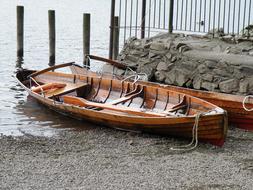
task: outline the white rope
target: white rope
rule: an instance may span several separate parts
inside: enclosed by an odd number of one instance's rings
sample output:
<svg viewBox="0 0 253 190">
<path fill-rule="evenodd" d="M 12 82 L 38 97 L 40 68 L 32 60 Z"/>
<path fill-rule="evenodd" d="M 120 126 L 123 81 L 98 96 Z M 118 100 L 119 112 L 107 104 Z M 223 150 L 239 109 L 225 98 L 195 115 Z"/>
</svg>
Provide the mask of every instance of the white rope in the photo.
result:
<svg viewBox="0 0 253 190">
<path fill-rule="evenodd" d="M 195 122 L 193 127 L 192 130 L 192 140 L 189 144 L 176 147 L 171 147 L 170 150 L 181 151 L 190 151 L 196 148 L 198 144 L 198 133 L 199 121 L 200 117 L 204 114 L 202 113 L 198 113 L 195 118 Z"/>
<path fill-rule="evenodd" d="M 250 109 L 246 107 L 246 100 L 252 98 L 253 98 L 253 95 L 249 95 L 245 97 L 243 101 L 243 107 L 246 111 L 250 112 L 253 111 L 253 108 Z"/>
</svg>

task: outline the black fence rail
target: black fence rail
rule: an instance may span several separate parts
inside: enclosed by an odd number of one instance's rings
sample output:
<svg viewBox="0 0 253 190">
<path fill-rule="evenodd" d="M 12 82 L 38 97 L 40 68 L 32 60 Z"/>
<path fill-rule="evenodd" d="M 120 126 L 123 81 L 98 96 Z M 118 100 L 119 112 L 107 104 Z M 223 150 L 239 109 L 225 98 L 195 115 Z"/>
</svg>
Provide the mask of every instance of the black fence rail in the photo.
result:
<svg viewBox="0 0 253 190">
<path fill-rule="evenodd" d="M 215 30 L 226 34 L 237 35 L 241 35 L 244 37 L 250 37 L 250 30 L 253 29 L 253 6 L 253 0 L 112 0 L 111 31 L 113 31 L 113 22 L 114 16 L 119 16 L 120 40 L 122 43 L 129 37 L 135 36 L 140 38 L 149 37 L 160 31 L 177 32 L 197 33 L 201 34 L 210 32 L 214 34 Z M 113 36 L 112 32 L 110 36 Z"/>
</svg>

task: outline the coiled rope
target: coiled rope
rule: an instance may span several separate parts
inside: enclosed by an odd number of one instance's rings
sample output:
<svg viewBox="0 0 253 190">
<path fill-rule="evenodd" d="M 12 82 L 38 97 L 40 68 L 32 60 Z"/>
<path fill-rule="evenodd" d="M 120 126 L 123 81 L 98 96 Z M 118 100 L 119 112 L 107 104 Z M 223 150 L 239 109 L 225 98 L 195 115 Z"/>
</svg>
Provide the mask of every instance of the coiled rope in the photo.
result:
<svg viewBox="0 0 253 190">
<path fill-rule="evenodd" d="M 243 107 L 246 111 L 250 112 L 253 111 L 253 108 L 250 109 L 246 107 L 246 103 L 247 99 L 253 98 L 253 95 L 249 95 L 245 97 L 243 101 Z"/>
<path fill-rule="evenodd" d="M 170 150 L 181 151 L 190 151 L 196 148 L 198 144 L 198 132 L 199 124 L 199 120 L 202 115 L 204 115 L 204 113 L 198 113 L 195 118 L 195 122 L 193 127 L 192 130 L 192 140 L 189 144 L 175 147 L 171 147 Z"/>
</svg>

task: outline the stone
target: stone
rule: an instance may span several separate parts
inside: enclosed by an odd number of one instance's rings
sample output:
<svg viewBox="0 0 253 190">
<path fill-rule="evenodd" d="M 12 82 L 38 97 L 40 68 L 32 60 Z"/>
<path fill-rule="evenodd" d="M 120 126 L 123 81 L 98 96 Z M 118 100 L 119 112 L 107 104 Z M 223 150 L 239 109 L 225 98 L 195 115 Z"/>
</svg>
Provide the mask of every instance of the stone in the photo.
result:
<svg viewBox="0 0 253 190">
<path fill-rule="evenodd" d="M 172 43 L 173 42 L 169 41 L 168 42 L 164 44 L 165 49 L 169 50 L 171 47 Z"/>
<path fill-rule="evenodd" d="M 171 63 L 175 63 L 173 62 L 177 61 L 177 57 L 175 56 L 174 55 L 171 59 Z"/>
<path fill-rule="evenodd" d="M 246 80 L 242 80 L 241 82 L 240 80 L 239 88 L 239 92 L 242 94 L 246 94 L 248 92 L 249 88 L 249 82 Z"/>
<path fill-rule="evenodd" d="M 164 62 L 161 62 L 158 64 L 156 69 L 159 71 L 166 71 L 168 68 L 168 64 Z"/>
<path fill-rule="evenodd" d="M 113 67 L 113 66 L 108 64 L 104 64 L 102 68 L 102 73 L 104 73 L 113 74 L 113 73 L 119 76 L 122 76 L 125 72 L 125 70 L 119 69 L 117 67 Z"/>
<path fill-rule="evenodd" d="M 230 74 L 225 70 L 219 69 L 214 69 L 213 72 L 218 75 L 224 77 L 229 77 L 232 75 Z"/>
<path fill-rule="evenodd" d="M 233 76 L 237 79 L 239 79 L 239 80 L 244 78 L 245 76 L 241 71 L 236 68 L 234 68 Z"/>
<path fill-rule="evenodd" d="M 159 55 L 150 51 L 148 56 L 150 59 L 158 56 Z"/>
<path fill-rule="evenodd" d="M 253 66 L 241 66 L 240 69 L 240 71 L 244 74 L 248 76 L 252 76 L 253 74 Z"/>
<path fill-rule="evenodd" d="M 206 73 L 202 75 L 201 74 L 201 78 L 206 81 L 211 82 L 212 82 L 214 77 L 213 76 L 212 74 Z"/>
<path fill-rule="evenodd" d="M 206 73 L 208 71 L 207 67 L 203 64 L 200 64 L 197 69 L 198 69 L 199 73 L 202 74 Z"/>
<path fill-rule="evenodd" d="M 176 76 L 176 72 L 174 71 L 170 71 L 172 72 L 166 73 L 166 77 L 165 82 L 167 84 L 174 84 L 175 82 Z"/>
<path fill-rule="evenodd" d="M 207 60 L 203 62 L 205 63 L 204 64 L 210 69 L 212 69 L 216 68 L 218 63 L 216 62 L 218 61 L 212 60 Z"/>
<path fill-rule="evenodd" d="M 190 71 L 191 71 L 195 70 L 198 65 L 198 63 L 194 61 L 186 61 L 181 63 L 181 67 Z"/>
<path fill-rule="evenodd" d="M 165 78 L 166 78 L 164 72 L 162 71 L 156 71 L 155 73 L 155 77 L 156 81 L 163 82 L 164 82 Z"/>
<path fill-rule="evenodd" d="M 127 55 L 125 58 L 125 59 L 130 61 L 133 62 L 138 62 L 139 58 L 139 57 L 132 55 Z"/>
<path fill-rule="evenodd" d="M 164 56 L 168 59 L 166 60 L 171 60 L 172 56 L 172 54 L 170 53 L 168 53 Z"/>
<path fill-rule="evenodd" d="M 190 50 L 192 49 L 188 46 L 187 45 L 179 47 L 179 49 L 178 49 L 180 53 L 182 53 Z"/>
<path fill-rule="evenodd" d="M 193 80 L 193 88 L 196 89 L 200 89 L 201 88 L 202 80 L 199 76 L 195 76 Z"/>
<path fill-rule="evenodd" d="M 219 87 L 221 91 L 222 92 L 226 93 L 230 93 L 234 91 L 238 91 L 239 83 L 237 79 L 230 79 L 219 83 Z"/>
<path fill-rule="evenodd" d="M 150 50 L 154 50 L 160 52 L 160 51 L 164 51 L 165 49 L 165 47 L 163 43 L 159 43 L 153 42 L 150 47 Z"/>
<path fill-rule="evenodd" d="M 201 88 L 205 89 L 209 91 L 215 91 L 215 89 L 219 86 L 215 83 L 213 83 L 205 81 L 206 82 L 202 82 L 201 84 Z"/>
<path fill-rule="evenodd" d="M 178 49 L 183 46 L 187 46 L 187 44 L 180 42 L 177 44 L 176 45 L 176 49 Z"/>
<path fill-rule="evenodd" d="M 177 69 L 175 72 L 176 74 L 175 81 L 176 85 L 180 86 L 184 86 L 184 84 L 190 80 L 189 75 L 189 73 L 185 70 L 181 69 Z"/>
</svg>

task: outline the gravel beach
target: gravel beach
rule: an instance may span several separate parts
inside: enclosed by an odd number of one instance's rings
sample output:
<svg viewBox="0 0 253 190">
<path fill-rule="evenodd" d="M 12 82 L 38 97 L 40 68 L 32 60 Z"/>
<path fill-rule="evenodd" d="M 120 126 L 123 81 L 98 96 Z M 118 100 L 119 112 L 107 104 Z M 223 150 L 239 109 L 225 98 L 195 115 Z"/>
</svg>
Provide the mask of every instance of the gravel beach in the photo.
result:
<svg viewBox="0 0 253 190">
<path fill-rule="evenodd" d="M 198 147 L 194 151 L 188 152 L 179 152 L 170 150 L 170 147 L 187 144 L 188 141 L 143 134 L 138 134 L 127 132 L 118 131 L 101 127 L 96 127 L 92 129 L 82 130 L 61 130 L 58 135 L 50 138 L 33 136 L 28 134 L 20 137 L 0 136 L 0 189 L 190 189 L 188 190 L 198 189 L 202 190 L 209 189 L 247 189 L 251 190 L 253 186 L 253 133 L 237 129 L 230 129 L 226 143 L 221 149 L 208 144 L 200 143 Z"/>
</svg>

